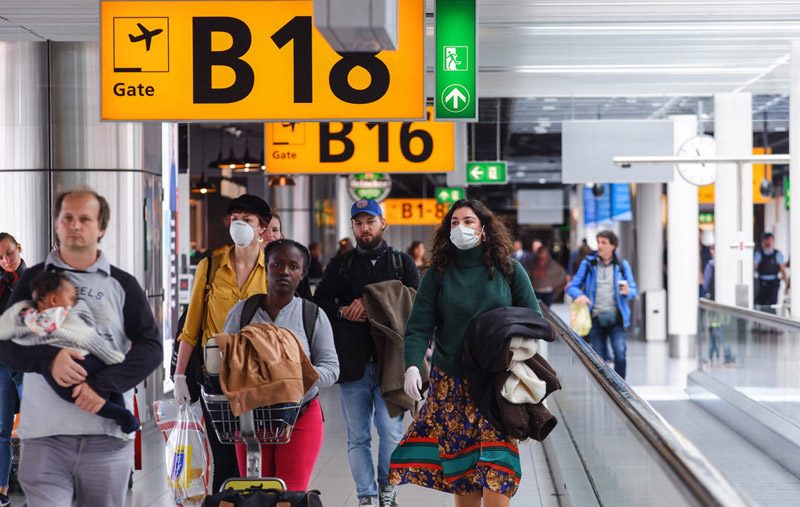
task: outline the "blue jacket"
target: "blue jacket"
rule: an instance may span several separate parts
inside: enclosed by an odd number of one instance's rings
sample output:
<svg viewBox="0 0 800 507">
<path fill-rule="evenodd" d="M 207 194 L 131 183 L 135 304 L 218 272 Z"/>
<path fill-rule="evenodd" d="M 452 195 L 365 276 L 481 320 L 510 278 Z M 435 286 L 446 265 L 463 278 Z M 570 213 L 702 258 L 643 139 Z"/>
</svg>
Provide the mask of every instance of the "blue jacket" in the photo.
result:
<svg viewBox="0 0 800 507">
<path fill-rule="evenodd" d="M 636 298 L 637 288 L 630 265 L 627 260 L 618 258 L 615 254 L 612 260 L 614 267 L 614 289 L 616 305 L 622 317 L 624 327 L 629 327 L 631 310 L 626 301 Z M 594 303 L 596 291 L 597 271 L 596 263 L 600 262 L 596 254 L 585 257 L 565 292 L 574 299 L 585 294 L 590 300 L 590 311 Z M 627 280 L 630 290 L 628 296 L 622 296 L 617 288 L 619 279 Z"/>
</svg>

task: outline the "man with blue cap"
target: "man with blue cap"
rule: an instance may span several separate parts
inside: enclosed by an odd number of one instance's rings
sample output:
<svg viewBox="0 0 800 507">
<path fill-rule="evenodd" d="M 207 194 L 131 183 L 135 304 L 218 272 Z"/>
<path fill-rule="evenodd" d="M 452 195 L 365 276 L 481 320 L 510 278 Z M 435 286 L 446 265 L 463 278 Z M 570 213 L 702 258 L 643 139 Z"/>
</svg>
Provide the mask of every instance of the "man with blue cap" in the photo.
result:
<svg viewBox="0 0 800 507">
<path fill-rule="evenodd" d="M 356 248 L 333 258 L 326 268 L 315 295 L 315 301 L 327 314 L 333 326 L 335 344 L 340 364 L 339 386 L 343 412 L 348 432 L 348 456 L 360 506 L 390 507 L 396 505 L 396 487 L 389 484 L 390 456 L 402 436 L 402 415 L 391 417 L 382 396 L 376 361 L 376 352 L 363 299 L 363 290 L 366 285 L 388 280 L 401 280 L 405 286 L 417 289 L 419 282 L 419 274 L 413 259 L 407 254 L 389 246 L 383 238 L 387 225 L 379 204 L 373 199 L 361 199 L 351 206 L 351 224 L 356 242 Z M 371 438 L 373 416 L 379 439 L 379 447 L 376 484 Z"/>
</svg>

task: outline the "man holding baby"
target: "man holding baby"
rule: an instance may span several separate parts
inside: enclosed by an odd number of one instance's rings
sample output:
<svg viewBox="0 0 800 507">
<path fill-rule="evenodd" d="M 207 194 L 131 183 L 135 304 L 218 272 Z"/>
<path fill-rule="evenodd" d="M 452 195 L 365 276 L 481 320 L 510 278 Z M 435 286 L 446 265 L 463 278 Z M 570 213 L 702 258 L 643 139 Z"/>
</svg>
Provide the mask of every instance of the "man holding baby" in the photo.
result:
<svg viewBox="0 0 800 507">
<path fill-rule="evenodd" d="M 56 271 L 66 276 L 76 290 L 78 299 L 85 301 L 94 317 L 98 338 L 125 356 L 122 362 L 110 365 L 91 375 L 81 366 L 82 354 L 74 350 L 50 345 L 23 346 L 11 341 L 0 341 L 0 364 L 24 372 L 25 395 L 22 400 L 20 425 L 18 429 L 22 444 L 19 477 L 29 507 L 70 507 L 74 505 L 125 505 L 125 497 L 134 455 L 133 434 L 126 434 L 113 420 L 96 415 L 113 393 L 121 393 L 126 409 L 133 409 L 134 387 L 163 362 L 160 332 L 143 291 L 133 276 L 111 265 L 98 246 L 108 226 L 110 211 L 107 201 L 93 190 L 86 189 L 64 193 L 57 198 L 54 207 L 55 230 L 59 246 L 50 252 L 45 262 L 27 270 L 14 289 L 10 303 L 32 299 L 30 281 L 43 270 Z M 47 383 L 44 374 L 49 374 L 61 387 L 72 387 L 73 403 L 61 399 Z"/>
</svg>

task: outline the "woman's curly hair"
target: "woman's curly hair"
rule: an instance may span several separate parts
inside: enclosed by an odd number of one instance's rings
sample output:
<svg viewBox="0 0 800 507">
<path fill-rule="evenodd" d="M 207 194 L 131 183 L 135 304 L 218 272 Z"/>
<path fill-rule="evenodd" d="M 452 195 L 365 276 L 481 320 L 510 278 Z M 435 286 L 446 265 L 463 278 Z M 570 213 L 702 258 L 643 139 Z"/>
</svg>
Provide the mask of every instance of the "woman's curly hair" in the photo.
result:
<svg viewBox="0 0 800 507">
<path fill-rule="evenodd" d="M 504 277 L 512 276 L 514 268 L 510 256 L 513 250 L 512 238 L 505 224 L 487 207 L 481 201 L 474 199 L 462 199 L 453 204 L 434 233 L 432 243 L 431 266 L 437 269 L 441 272 L 445 272 L 453 263 L 458 250 L 450 241 L 451 221 L 453 215 L 456 210 L 465 207 L 472 209 L 477 216 L 484 231 L 484 240 L 485 250 L 483 258 L 485 263 L 489 270 L 489 279 L 493 280 L 495 267 L 499 268 Z"/>
</svg>

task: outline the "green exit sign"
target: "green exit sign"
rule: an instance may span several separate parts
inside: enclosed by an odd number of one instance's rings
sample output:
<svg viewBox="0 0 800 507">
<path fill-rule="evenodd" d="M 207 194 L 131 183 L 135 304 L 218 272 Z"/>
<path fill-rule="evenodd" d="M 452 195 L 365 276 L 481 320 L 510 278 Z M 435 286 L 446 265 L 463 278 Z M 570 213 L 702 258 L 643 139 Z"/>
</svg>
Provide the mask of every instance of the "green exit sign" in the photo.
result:
<svg viewBox="0 0 800 507">
<path fill-rule="evenodd" d="M 467 183 L 474 184 L 504 184 L 507 180 L 506 161 L 495 161 L 493 162 L 467 162 Z"/>
<path fill-rule="evenodd" d="M 436 89 L 435 108 L 435 119 L 460 120 L 472 121 L 477 120 L 477 71 L 476 42 L 477 0 L 435 0 L 435 11 L 436 63 L 435 72 Z"/>
<path fill-rule="evenodd" d="M 452 203 L 465 198 L 465 192 L 463 188 L 437 187 L 435 190 L 435 192 L 437 203 Z"/>
</svg>

